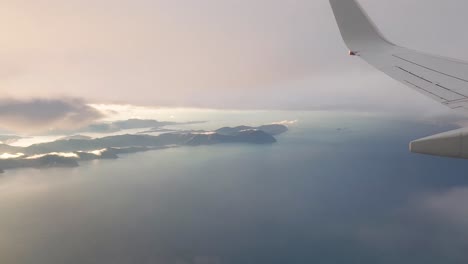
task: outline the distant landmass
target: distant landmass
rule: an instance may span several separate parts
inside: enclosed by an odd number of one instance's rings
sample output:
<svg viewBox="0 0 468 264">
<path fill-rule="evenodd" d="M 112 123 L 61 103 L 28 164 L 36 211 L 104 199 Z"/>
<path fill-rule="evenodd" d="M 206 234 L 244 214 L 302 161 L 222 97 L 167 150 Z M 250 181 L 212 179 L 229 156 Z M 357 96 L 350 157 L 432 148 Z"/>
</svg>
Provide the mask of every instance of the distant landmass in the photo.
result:
<svg viewBox="0 0 468 264">
<path fill-rule="evenodd" d="M 22 137 L 14 135 L 0 135 L 0 143 L 7 144 L 11 144 L 21 139 L 22 139 Z"/>
<path fill-rule="evenodd" d="M 102 123 L 92 124 L 84 128 L 77 131 L 79 133 L 86 133 L 84 132 L 93 133 L 111 133 L 129 129 L 150 128 L 154 130 L 160 129 L 165 126 L 174 125 L 185 125 L 203 123 L 206 121 L 198 121 L 184 122 L 178 123 L 180 122 L 161 121 L 149 119 L 129 119 L 127 120 L 117 121 L 110 123 Z"/>
<path fill-rule="evenodd" d="M 71 135 L 73 136 L 69 136 L 58 139 L 60 140 L 89 140 L 93 139 L 92 137 L 81 135 Z"/>
<path fill-rule="evenodd" d="M 136 119 L 130 119 L 122 121 L 117 121 L 110 123 L 102 123 L 92 124 L 78 131 L 80 132 L 103 133 L 110 133 L 117 132 L 123 130 L 129 129 L 148 128 L 152 128 L 161 127 L 169 125 L 174 125 L 178 123 L 172 122 L 164 122 L 166 121 L 161 122 L 156 120 Z"/>
<path fill-rule="evenodd" d="M 17 153 L 24 149 L 22 147 L 18 147 L 5 144 L 0 144 L 0 153 Z"/>
<path fill-rule="evenodd" d="M 265 125 L 257 127 L 244 126 L 230 127 L 224 127 L 217 130 L 215 131 L 218 133 L 224 135 L 236 135 L 243 131 L 248 130 L 259 130 L 269 134 L 273 136 L 278 135 L 282 133 L 284 133 L 289 130 L 288 129 L 285 125 L 277 124 L 272 124 L 268 125 Z"/>
<path fill-rule="evenodd" d="M 137 133 L 140 134 L 154 133 L 167 132 L 165 133 L 170 132 L 175 132 L 179 131 L 174 129 L 160 128 L 151 128 L 151 129 Z"/>
<path fill-rule="evenodd" d="M 195 146 L 234 143 L 259 144 L 271 144 L 276 142 L 274 136 L 285 132 L 289 129 L 283 125 L 267 125 L 258 127 L 241 126 L 235 127 L 226 127 L 213 131 L 195 131 L 166 133 L 156 136 L 142 134 L 130 135 L 131 134 L 111 136 L 99 138 L 93 138 L 77 135 L 67 137 L 51 142 L 36 144 L 26 147 L 18 147 L 5 144 L 0 144 L 0 153 L 5 153 L 10 155 L 0 160 L 0 169 L 4 170 L 20 168 L 75 167 L 79 165 L 79 161 L 86 161 L 100 159 L 117 159 L 119 154 L 139 152 L 181 146 Z M 114 122 L 121 127 L 133 127 L 142 125 L 145 123 L 135 120 L 128 122 Z"/>
</svg>

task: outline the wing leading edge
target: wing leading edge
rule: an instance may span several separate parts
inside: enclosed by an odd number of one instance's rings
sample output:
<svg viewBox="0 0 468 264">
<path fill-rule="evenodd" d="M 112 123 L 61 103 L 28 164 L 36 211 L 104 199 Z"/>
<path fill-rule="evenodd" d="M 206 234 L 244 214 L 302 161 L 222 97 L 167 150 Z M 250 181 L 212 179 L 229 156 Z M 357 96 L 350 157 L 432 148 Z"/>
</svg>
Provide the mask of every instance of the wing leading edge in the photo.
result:
<svg viewBox="0 0 468 264">
<path fill-rule="evenodd" d="M 468 110 L 468 63 L 458 60 L 431 55 L 401 47 L 394 44 L 386 39 L 372 22 L 366 13 L 356 0 L 329 0 L 342 36 L 344 41 L 350 50 L 350 54 L 359 56 L 371 65 L 398 81 L 439 102 L 453 109 Z"/>
</svg>

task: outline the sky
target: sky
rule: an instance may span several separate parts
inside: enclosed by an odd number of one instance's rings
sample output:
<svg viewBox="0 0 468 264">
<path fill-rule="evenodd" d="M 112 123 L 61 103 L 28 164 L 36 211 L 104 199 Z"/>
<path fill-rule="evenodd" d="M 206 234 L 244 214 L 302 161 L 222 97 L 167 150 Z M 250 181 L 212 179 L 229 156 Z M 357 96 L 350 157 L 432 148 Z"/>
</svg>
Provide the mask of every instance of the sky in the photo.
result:
<svg viewBox="0 0 468 264">
<path fill-rule="evenodd" d="M 198 0 L 137 0 L 133 1 L 87 0 L 3 0 L 0 6 L 0 97 L 6 99 L 60 99 L 70 97 L 92 103 L 112 103 L 175 107 L 196 107 L 226 109 L 297 109 L 338 108 L 375 110 L 380 109 L 417 109 L 423 112 L 430 108 L 442 111 L 442 107 L 390 79 L 356 58 L 350 58 L 340 36 L 328 2 L 324 0 Z M 466 1 L 456 0 L 437 1 L 433 0 L 383 0 L 377 1 L 359 0 L 387 37 L 395 43 L 432 53 L 468 60 L 466 49 L 468 38 L 464 34 Z"/>
</svg>

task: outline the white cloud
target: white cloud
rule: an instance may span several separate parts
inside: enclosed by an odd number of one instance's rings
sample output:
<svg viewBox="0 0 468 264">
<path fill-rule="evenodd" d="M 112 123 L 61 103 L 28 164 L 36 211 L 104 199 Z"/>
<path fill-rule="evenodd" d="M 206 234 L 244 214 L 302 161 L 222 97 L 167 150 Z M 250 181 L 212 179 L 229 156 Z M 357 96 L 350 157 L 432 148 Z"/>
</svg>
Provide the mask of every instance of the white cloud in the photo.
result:
<svg viewBox="0 0 468 264">
<path fill-rule="evenodd" d="M 19 158 L 25 155 L 26 154 L 20 153 L 11 154 L 9 153 L 2 153 L 4 154 L 0 154 L 0 160 L 10 159 L 14 159 Z"/>
<path fill-rule="evenodd" d="M 57 156 L 67 158 L 77 158 L 78 160 L 79 156 L 75 153 L 57 152 L 53 152 L 49 153 L 30 156 L 25 159 L 38 159 L 47 156 Z"/>
<path fill-rule="evenodd" d="M 297 124 L 300 121 L 298 120 L 282 120 L 284 121 L 280 121 L 272 123 L 273 124 L 277 124 L 284 125 L 288 126 Z"/>
</svg>

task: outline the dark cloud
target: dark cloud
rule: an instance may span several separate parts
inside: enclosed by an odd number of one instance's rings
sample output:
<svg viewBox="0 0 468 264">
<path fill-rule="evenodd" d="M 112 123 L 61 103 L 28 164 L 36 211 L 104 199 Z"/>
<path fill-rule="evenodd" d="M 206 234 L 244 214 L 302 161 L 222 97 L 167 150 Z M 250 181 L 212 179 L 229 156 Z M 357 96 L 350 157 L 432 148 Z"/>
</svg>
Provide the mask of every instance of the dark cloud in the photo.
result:
<svg viewBox="0 0 468 264">
<path fill-rule="evenodd" d="M 31 132 L 34 131 L 41 131 L 53 129 L 72 129 L 81 127 L 90 123 L 102 117 L 102 114 L 96 109 L 86 104 L 83 100 L 74 98 L 46 99 L 35 99 L 26 100 L 8 99 L 0 99 L 0 119 L 1 127 L 7 130 Z"/>
</svg>

